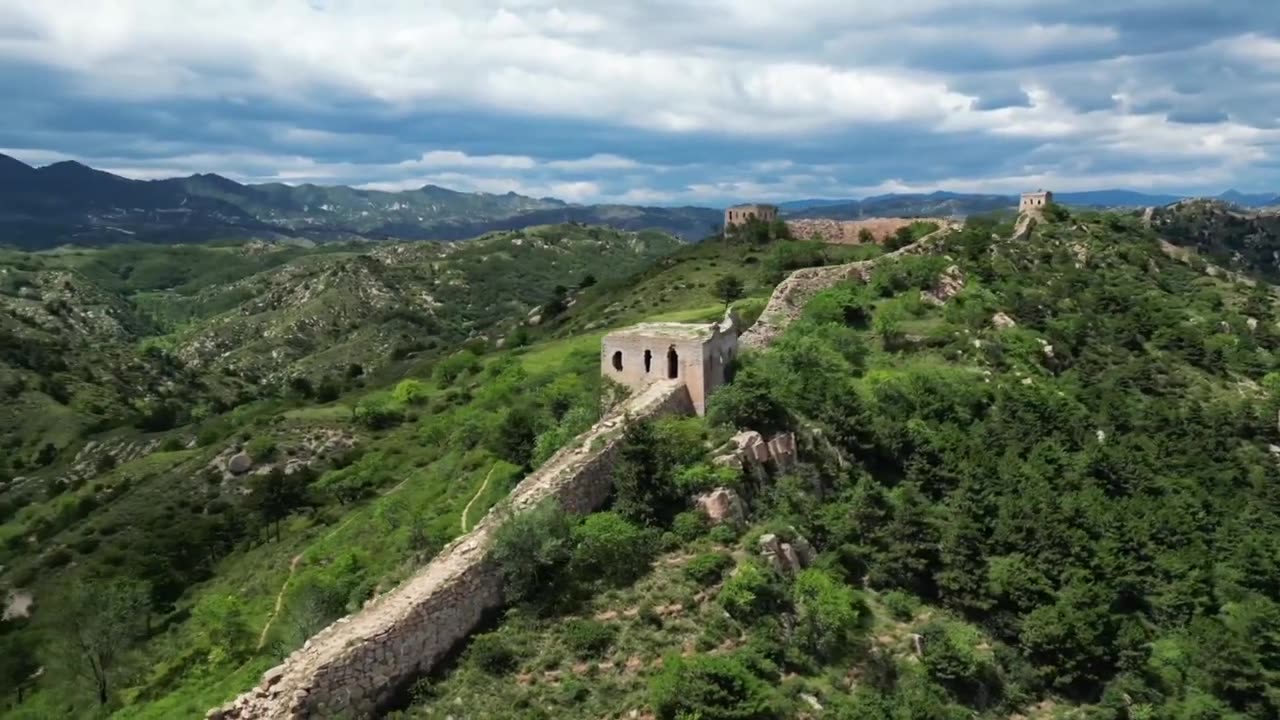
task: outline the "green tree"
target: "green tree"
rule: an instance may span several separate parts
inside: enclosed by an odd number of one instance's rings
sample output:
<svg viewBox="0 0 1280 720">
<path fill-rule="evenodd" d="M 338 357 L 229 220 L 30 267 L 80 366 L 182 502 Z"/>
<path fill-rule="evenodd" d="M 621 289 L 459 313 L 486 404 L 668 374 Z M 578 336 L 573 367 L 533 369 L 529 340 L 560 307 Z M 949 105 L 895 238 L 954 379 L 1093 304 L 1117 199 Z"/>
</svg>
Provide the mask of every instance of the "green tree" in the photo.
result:
<svg viewBox="0 0 1280 720">
<path fill-rule="evenodd" d="M 632 522 L 652 523 L 677 508 L 680 498 L 674 479 L 663 461 L 660 442 L 653 421 L 632 422 L 626 429 L 619 446 L 613 470 L 614 488 L 614 510 Z"/>
<path fill-rule="evenodd" d="M 713 292 L 716 297 L 724 303 L 726 309 L 736 300 L 743 297 L 745 289 L 742 280 L 737 276 L 733 274 L 728 274 L 717 279 L 713 286 Z"/>
<path fill-rule="evenodd" d="M 897 303 L 886 303 L 877 309 L 873 317 L 873 328 L 876 335 L 880 337 L 884 345 L 887 349 L 896 345 L 901 335 L 901 327 L 905 314 Z"/>
<path fill-rule="evenodd" d="M 255 475 L 250 481 L 247 502 L 266 527 L 273 529 L 276 541 L 280 540 L 280 521 L 289 516 L 293 511 L 309 502 L 308 484 L 312 476 L 310 472 L 300 471 L 287 474 L 278 466 L 265 475 Z"/>
<path fill-rule="evenodd" d="M 572 524 L 567 514 L 554 500 L 548 500 L 528 510 L 516 513 L 503 522 L 496 533 L 491 556 L 503 572 L 505 595 L 509 601 L 531 601 L 540 593 L 552 589 L 561 578 L 573 555 Z"/>
<path fill-rule="evenodd" d="M 792 601 L 795 611 L 795 636 L 798 643 L 810 654 L 819 660 L 830 661 L 853 649 L 853 640 L 858 624 L 860 603 L 855 592 L 826 571 L 811 568 L 798 573 L 792 588 Z"/>
<path fill-rule="evenodd" d="M 26 690 L 32 685 L 32 677 L 40 667 L 35 652 L 35 646 L 28 634 L 18 631 L 11 631 L 0 635 L 0 691 L 15 694 L 17 703 L 22 704 Z"/>
<path fill-rule="evenodd" d="M 99 704 L 106 705 L 110 700 L 115 674 L 126 653 L 145 633 L 149 609 L 149 591 L 145 584 L 126 579 L 88 581 L 73 586 L 67 604 L 54 627 L 59 634 L 62 647 L 77 674 L 91 681 Z"/>
</svg>

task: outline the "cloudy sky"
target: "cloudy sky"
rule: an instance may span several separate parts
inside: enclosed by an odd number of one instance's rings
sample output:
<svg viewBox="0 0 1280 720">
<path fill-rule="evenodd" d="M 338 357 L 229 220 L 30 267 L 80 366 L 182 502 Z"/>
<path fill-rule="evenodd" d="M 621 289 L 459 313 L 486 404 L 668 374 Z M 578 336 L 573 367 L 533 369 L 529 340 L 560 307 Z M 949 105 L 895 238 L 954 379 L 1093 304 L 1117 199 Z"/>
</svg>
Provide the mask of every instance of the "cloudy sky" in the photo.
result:
<svg viewBox="0 0 1280 720">
<path fill-rule="evenodd" d="M 1009 192 L 1040 186 L 1063 190 L 1116 187 L 1193 193 L 1280 190 L 1280 0 L 0 0 L 0 151 L 37 165 L 69 158 L 140 179 L 213 171 L 241 181 L 344 184 L 396 190 L 430 183 L 466 190 L 552 195 L 569 200 L 669 204 L 848 196 L 936 189 Z"/>
</svg>

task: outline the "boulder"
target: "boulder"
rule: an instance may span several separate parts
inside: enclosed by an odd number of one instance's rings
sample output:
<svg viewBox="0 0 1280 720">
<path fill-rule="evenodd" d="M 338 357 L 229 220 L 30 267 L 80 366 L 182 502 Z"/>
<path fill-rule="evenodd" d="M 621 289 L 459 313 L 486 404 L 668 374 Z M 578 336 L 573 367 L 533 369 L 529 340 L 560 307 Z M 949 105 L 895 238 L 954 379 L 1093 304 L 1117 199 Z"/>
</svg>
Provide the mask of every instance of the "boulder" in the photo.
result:
<svg viewBox="0 0 1280 720">
<path fill-rule="evenodd" d="M 965 277 L 963 271 L 956 265 L 951 265 L 942 272 L 929 290 L 921 291 L 920 297 L 923 302 L 937 306 L 941 306 L 964 289 L 965 285 Z"/>
<path fill-rule="evenodd" d="M 745 504 L 739 495 L 730 488 L 720 487 L 697 498 L 696 502 L 701 512 L 705 514 L 713 525 L 728 523 L 739 524 L 745 519 Z"/>
<path fill-rule="evenodd" d="M 241 452 L 233 456 L 228 460 L 227 467 L 228 471 L 234 474 L 239 475 L 246 473 L 252 468 L 253 463 L 251 458 L 247 453 Z"/>
<path fill-rule="evenodd" d="M 762 557 L 777 571 L 792 577 L 814 560 L 814 551 L 807 541 L 797 533 L 793 542 L 789 543 L 782 542 L 775 534 L 770 533 L 760 537 L 759 544 Z"/>
<path fill-rule="evenodd" d="M 1009 316 L 1002 312 L 997 312 L 992 318 L 992 323 L 994 327 L 1001 330 L 1016 327 L 1017 323 Z"/>
</svg>

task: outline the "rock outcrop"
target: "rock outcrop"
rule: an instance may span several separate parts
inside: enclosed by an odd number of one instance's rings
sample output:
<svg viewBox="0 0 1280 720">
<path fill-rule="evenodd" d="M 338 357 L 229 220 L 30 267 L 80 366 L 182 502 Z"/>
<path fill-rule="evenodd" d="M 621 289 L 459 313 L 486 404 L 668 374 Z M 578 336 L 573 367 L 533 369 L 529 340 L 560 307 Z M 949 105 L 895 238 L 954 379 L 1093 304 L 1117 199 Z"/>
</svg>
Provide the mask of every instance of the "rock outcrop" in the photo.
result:
<svg viewBox="0 0 1280 720">
<path fill-rule="evenodd" d="M 712 525 L 731 524 L 736 525 L 742 523 L 746 516 L 746 507 L 744 502 L 737 492 L 730 488 L 720 487 L 697 497 L 695 502 L 700 511 L 708 518 Z"/>
<path fill-rule="evenodd" d="M 519 512 L 550 498 L 572 512 L 588 512 L 601 506 L 610 492 L 612 467 L 627 419 L 639 419 L 673 413 L 690 414 L 693 410 L 685 385 L 675 380 L 655 383 L 560 451 L 514 490 L 508 502 L 491 511 L 473 530 L 444 548 L 436 558 L 398 588 L 367 605 L 362 611 L 333 623 L 265 675 L 256 688 L 206 716 L 212 720 L 286 720 L 369 717 L 410 680 L 431 669 L 480 623 L 485 614 L 504 604 L 502 571 L 487 558 L 496 530 L 508 512 Z"/>
<path fill-rule="evenodd" d="M 718 465 L 740 469 L 759 476 L 769 464 L 778 469 L 784 469 L 794 464 L 797 456 L 797 448 L 794 433 L 779 434 L 766 441 L 760 433 L 753 431 L 743 431 L 732 437 L 730 442 L 720 449 L 713 462 Z"/>
<path fill-rule="evenodd" d="M 921 301 L 934 306 L 941 306 L 961 292 L 965 288 L 966 278 L 960 267 L 956 265 L 951 265 L 944 270 L 935 281 L 931 288 L 920 292 Z"/>
<path fill-rule="evenodd" d="M 775 569 L 779 572 L 789 576 L 793 576 L 812 564 L 816 557 L 816 553 L 807 540 L 792 528 L 787 528 L 793 539 L 789 542 L 782 541 L 777 535 L 772 533 L 761 536 L 759 540 L 760 554 Z"/>
</svg>

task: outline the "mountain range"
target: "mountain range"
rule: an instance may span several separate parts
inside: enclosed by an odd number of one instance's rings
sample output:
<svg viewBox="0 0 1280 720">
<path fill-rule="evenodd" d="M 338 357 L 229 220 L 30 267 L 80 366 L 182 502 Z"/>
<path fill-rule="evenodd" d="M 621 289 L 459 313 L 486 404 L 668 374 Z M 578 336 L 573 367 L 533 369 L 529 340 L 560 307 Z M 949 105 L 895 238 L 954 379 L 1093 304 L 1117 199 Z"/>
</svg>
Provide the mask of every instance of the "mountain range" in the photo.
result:
<svg viewBox="0 0 1280 720">
<path fill-rule="evenodd" d="M 722 208 L 688 206 L 662 207 L 609 204 L 573 204 L 554 198 L 534 198 L 517 194 L 465 193 L 431 185 L 412 190 L 390 192 L 339 186 L 267 184 L 242 184 L 211 173 L 156 180 L 132 180 L 69 160 L 38 168 L 0 154 L 0 244 L 37 250 L 65 244 L 98 245 L 131 242 L 170 243 L 249 238 L 310 243 L 355 240 L 457 240 L 496 231 L 567 222 L 606 225 L 629 231 L 656 229 L 693 242 L 713 232 L 722 218 Z M 857 199 L 809 199 L 780 203 L 786 217 L 846 219 L 891 216 L 964 216 L 1016 207 L 1015 195 L 938 192 L 926 194 L 889 194 Z M 1062 204 L 1104 207 L 1164 206 L 1183 198 L 1175 195 L 1150 195 L 1121 189 L 1057 194 Z M 1280 205 L 1280 194 L 1246 194 L 1230 190 L 1218 198 L 1248 208 Z"/>
</svg>

